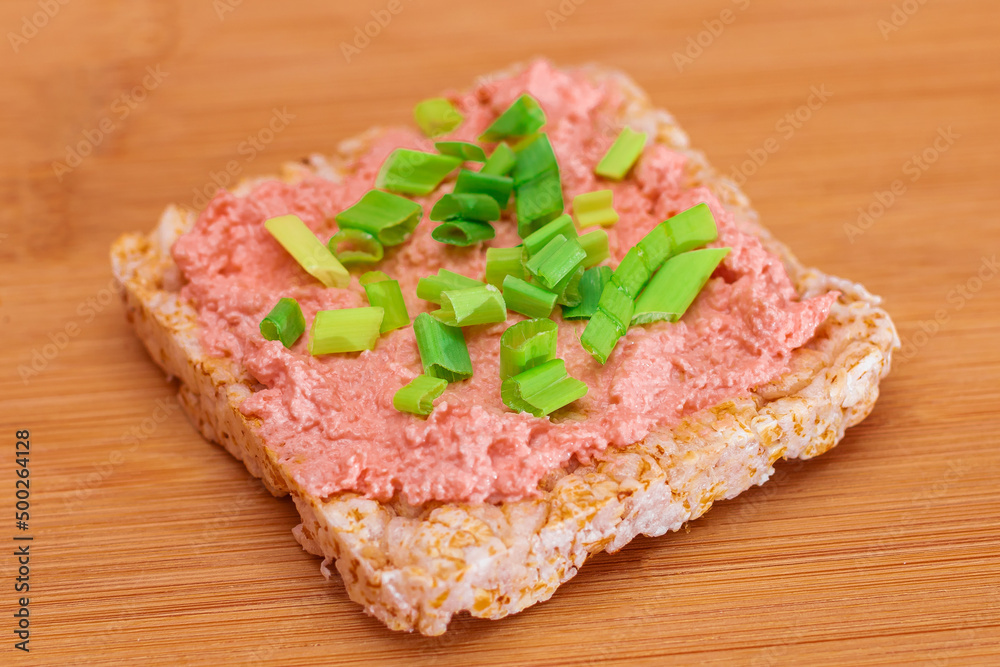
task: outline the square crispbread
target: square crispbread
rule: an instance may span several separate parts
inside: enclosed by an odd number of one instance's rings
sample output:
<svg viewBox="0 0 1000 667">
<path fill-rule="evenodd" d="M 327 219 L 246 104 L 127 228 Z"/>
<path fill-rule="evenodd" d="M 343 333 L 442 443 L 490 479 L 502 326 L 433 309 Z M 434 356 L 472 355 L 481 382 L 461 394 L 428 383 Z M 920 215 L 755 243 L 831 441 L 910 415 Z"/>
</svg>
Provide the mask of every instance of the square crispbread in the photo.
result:
<svg viewBox="0 0 1000 667">
<path fill-rule="evenodd" d="M 182 278 L 169 253 L 174 240 L 194 223 L 195 213 L 169 206 L 153 233 L 123 235 L 112 247 L 113 270 L 121 283 L 128 318 L 158 365 L 179 380 L 180 403 L 205 437 L 223 446 L 277 495 L 291 494 L 303 522 L 292 531 L 305 549 L 324 558 L 319 569 L 328 577 L 334 562 L 352 599 L 392 629 L 443 634 L 453 614 L 464 611 L 483 618 L 500 618 L 550 597 L 594 552 L 618 550 L 637 535 L 660 536 L 703 514 L 716 500 L 728 499 L 768 479 L 778 458 L 811 458 L 828 450 L 871 411 L 899 340 L 889 316 L 862 286 L 804 267 L 760 225 L 746 198 L 733 183 L 715 173 L 666 111 L 653 109 L 647 97 L 623 74 L 593 66 L 583 69 L 595 80 L 613 78 L 626 95 L 621 122 L 650 133 L 655 140 L 687 156 L 687 186 L 707 186 L 747 230 L 758 236 L 768 250 L 779 256 L 802 299 L 835 290 L 841 294 L 812 340 L 793 353 L 788 373 L 750 393 L 688 416 L 675 428 L 661 430 L 626 448 L 610 451 L 593 465 L 554 470 L 542 482 L 542 497 L 497 505 L 463 503 L 410 506 L 399 500 L 383 503 L 346 492 L 322 499 L 305 494 L 258 435 L 255 420 L 245 418 L 237 408 L 258 383 L 230 360 L 207 358 L 199 345 L 195 309 L 179 297 Z M 312 173 L 334 180 L 378 133 L 377 129 L 340 145 L 337 155 L 287 165 L 282 178 L 293 181 Z"/>
</svg>

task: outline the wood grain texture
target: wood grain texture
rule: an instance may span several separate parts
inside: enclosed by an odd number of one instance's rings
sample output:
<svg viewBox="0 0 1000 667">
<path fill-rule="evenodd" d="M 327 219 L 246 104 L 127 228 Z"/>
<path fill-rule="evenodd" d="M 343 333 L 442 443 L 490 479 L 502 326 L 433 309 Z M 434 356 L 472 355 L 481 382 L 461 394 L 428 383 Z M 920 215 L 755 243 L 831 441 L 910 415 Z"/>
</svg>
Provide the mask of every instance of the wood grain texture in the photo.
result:
<svg viewBox="0 0 1000 667">
<path fill-rule="evenodd" d="M 1000 654 L 1000 433 L 1000 291 L 997 160 L 1000 149 L 1000 43 L 995 34 L 1000 8 L 985 0 L 931 0 L 894 17 L 894 2 L 759 0 L 704 2 L 564 2 L 470 3 L 410 2 L 348 63 L 341 49 L 388 1 L 282 3 L 193 0 L 97 0 L 67 3 L 26 41 L 3 46 L 0 160 L 0 336 L 2 427 L 0 541 L 12 534 L 14 430 L 32 430 L 32 652 L 25 656 L 11 647 L 14 559 L 0 559 L 0 663 L 49 665 L 86 664 L 567 664 L 995 664 Z M 174 406 L 171 388 L 132 335 L 110 283 L 107 249 L 119 232 L 150 228 L 166 202 L 190 202 L 233 160 L 246 175 L 272 172 L 284 161 L 326 149 L 373 124 L 407 122 L 415 100 L 469 83 L 475 76 L 540 53 L 563 65 L 595 60 L 625 70 L 678 119 L 718 169 L 742 172 L 763 221 L 807 263 L 862 282 L 885 298 L 905 345 L 874 413 L 831 453 L 811 462 L 781 465 L 771 483 L 715 508 L 680 534 L 638 540 L 616 555 L 600 554 L 549 601 L 499 623 L 459 618 L 446 636 L 432 639 L 391 633 L 348 600 L 339 581 L 324 585 L 316 559 L 301 551 L 289 532 L 298 520 L 290 501 L 271 498 L 223 449 L 205 444 Z M 34 0 L 0 3 L 0 27 L 17 35 L 40 9 Z M 266 126 L 275 108 L 295 117 L 260 150 L 242 143 Z M 94 144 L 91 153 L 61 178 L 52 165 L 82 140 Z M 680 67 L 675 59 L 701 32 L 702 52 Z M 828 99 L 805 112 L 812 90 L 825 87 Z M 878 201 L 897 179 L 903 191 L 888 205 Z M 874 216 L 857 229 L 860 207 Z M 711 24 L 728 7 L 728 25 Z M 912 159 L 926 152 L 926 170 Z"/>
</svg>

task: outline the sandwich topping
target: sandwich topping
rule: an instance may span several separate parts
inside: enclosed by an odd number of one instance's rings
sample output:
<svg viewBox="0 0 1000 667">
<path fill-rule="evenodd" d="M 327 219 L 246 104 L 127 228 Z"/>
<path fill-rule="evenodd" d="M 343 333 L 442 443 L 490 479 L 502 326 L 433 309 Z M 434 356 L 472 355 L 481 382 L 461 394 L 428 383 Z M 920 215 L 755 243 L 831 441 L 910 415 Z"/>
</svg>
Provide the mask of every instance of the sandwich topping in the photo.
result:
<svg viewBox="0 0 1000 667">
<path fill-rule="evenodd" d="M 685 156 L 617 124 L 626 95 L 613 80 L 599 82 L 538 62 L 513 77 L 483 81 L 470 94 L 425 100 L 414 111 L 419 129 L 387 129 L 355 157 L 337 181 L 314 175 L 292 185 L 275 179 L 258 183 L 243 197 L 220 191 L 171 251 L 186 280 L 182 292 L 198 309 L 199 339 L 206 354 L 239 363 L 260 383 L 239 407 L 305 491 L 319 497 L 347 491 L 384 501 L 399 493 L 408 503 L 516 500 L 537 495 L 539 480 L 555 468 L 600 457 L 606 449 L 632 444 L 698 410 L 743 394 L 785 372 L 792 351 L 806 343 L 829 313 L 835 293 L 800 300 L 780 260 L 744 231 L 708 189 L 687 183 Z"/>
</svg>

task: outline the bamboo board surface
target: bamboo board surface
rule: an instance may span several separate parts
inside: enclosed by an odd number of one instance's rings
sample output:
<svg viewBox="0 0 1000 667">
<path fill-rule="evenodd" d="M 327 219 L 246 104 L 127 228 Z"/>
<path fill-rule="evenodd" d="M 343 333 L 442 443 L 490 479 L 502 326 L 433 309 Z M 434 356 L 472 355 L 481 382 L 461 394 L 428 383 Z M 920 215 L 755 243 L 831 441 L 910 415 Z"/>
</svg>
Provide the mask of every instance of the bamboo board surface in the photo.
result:
<svg viewBox="0 0 1000 667">
<path fill-rule="evenodd" d="M 0 4 L 3 32 L 0 179 L 0 335 L 2 426 L 0 541 L 30 534 L 30 654 L 14 649 L 17 564 L 12 545 L 0 557 L 0 664 L 393 664 L 397 665 L 560 664 L 996 664 L 1000 657 L 1000 436 L 995 422 L 1000 414 L 1000 196 L 996 168 L 1000 145 L 1000 8 L 988 0 L 630 2 L 583 1 L 278 3 L 244 0 L 98 0 L 66 3 L 13 0 Z M 111 281 L 107 247 L 121 232 L 149 229 L 167 202 L 190 203 L 234 161 L 242 175 L 270 174 L 284 161 L 327 149 L 373 124 L 407 123 L 413 102 L 536 54 L 566 65 L 592 60 L 623 69 L 674 115 L 718 168 L 741 177 L 764 222 L 808 264 L 861 282 L 885 298 L 905 345 L 873 414 L 830 453 L 814 461 L 780 465 L 772 481 L 714 509 L 676 535 L 637 540 L 616 555 L 599 554 L 549 601 L 500 622 L 458 618 L 447 635 L 434 639 L 391 633 L 348 600 L 339 579 L 327 584 L 289 533 L 298 520 L 290 500 L 273 498 L 220 448 L 206 444 L 176 408 L 172 389 L 130 332 Z M 14 527 L 15 430 L 30 429 L 31 518 L 27 532 Z M 256 149 L 245 142 L 268 125 L 276 109 L 291 118 Z M 357 36 L 375 16 L 386 22 L 366 42 Z"/>
</svg>

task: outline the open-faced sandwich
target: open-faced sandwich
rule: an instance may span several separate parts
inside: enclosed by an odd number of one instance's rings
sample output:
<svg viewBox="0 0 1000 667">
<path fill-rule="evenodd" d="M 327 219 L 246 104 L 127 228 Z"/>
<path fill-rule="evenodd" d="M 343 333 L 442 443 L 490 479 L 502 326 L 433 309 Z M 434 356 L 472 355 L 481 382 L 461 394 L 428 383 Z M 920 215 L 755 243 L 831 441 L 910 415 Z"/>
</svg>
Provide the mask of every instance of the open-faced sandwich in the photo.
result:
<svg viewBox="0 0 1000 667">
<path fill-rule="evenodd" d="M 561 70 L 541 61 L 480 80 L 472 90 L 420 102 L 412 128 L 377 129 L 344 143 L 332 157 L 316 156 L 288 166 L 281 177 L 255 179 L 217 194 L 200 213 L 170 206 L 153 233 L 123 235 L 111 250 L 130 320 L 156 363 L 178 380 L 181 403 L 205 437 L 224 446 L 276 495 L 291 494 L 302 519 L 294 534 L 305 549 L 321 557 L 324 576 L 335 563 L 352 598 L 391 628 L 439 635 L 457 611 L 497 619 L 548 597 L 595 552 L 618 550 L 636 535 L 662 535 L 769 477 L 777 460 L 821 455 L 870 412 L 898 341 L 891 319 L 862 286 L 805 268 L 764 230 L 738 187 L 713 172 L 667 113 L 655 109 L 625 76 L 595 67 Z"/>
</svg>

